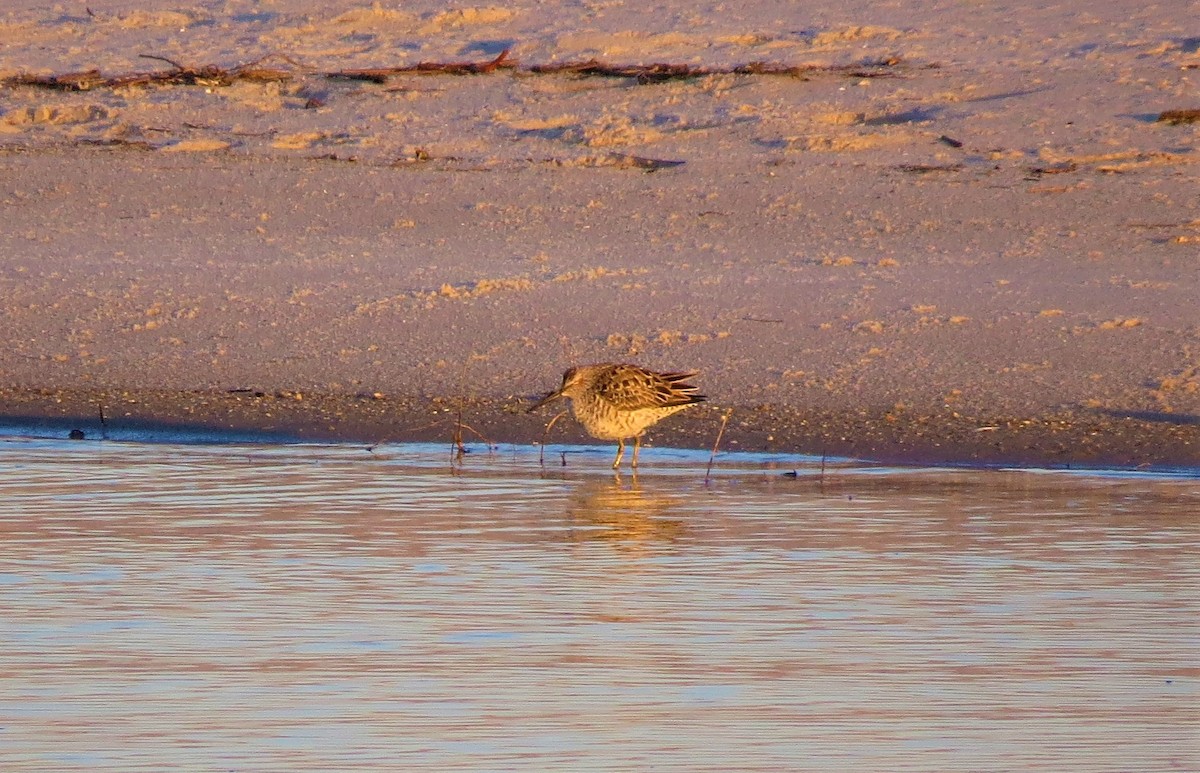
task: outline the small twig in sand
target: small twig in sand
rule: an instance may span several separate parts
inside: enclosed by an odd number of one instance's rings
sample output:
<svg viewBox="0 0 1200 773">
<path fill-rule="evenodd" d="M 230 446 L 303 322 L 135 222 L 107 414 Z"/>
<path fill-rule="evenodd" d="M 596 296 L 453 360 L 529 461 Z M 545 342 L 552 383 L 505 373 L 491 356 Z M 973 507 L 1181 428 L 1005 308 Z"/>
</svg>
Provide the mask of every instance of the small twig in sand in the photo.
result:
<svg viewBox="0 0 1200 773">
<path fill-rule="evenodd" d="M 722 419 L 710 456 L 707 467 L 704 481 L 705 485 L 709 485 L 711 472 L 723 433 L 732 414 L 732 408 L 723 413 Z"/>
<path fill-rule="evenodd" d="M 556 422 L 569 412 L 565 409 L 552 418 L 545 428 L 542 439 L 539 456 L 539 465 L 544 467 L 544 451 L 550 431 Z M 562 466 L 565 466 L 565 453 L 562 459 Z"/>
<path fill-rule="evenodd" d="M 138 54 L 138 58 L 145 58 L 165 62 L 173 66 L 181 72 L 187 71 L 191 68 L 189 68 L 172 59 L 162 56 L 150 54 Z"/>
<path fill-rule="evenodd" d="M 367 81 L 381 84 L 386 83 L 390 76 L 402 74 L 449 74 L 456 75 L 479 74 L 488 74 L 500 69 L 512 69 L 516 67 L 516 62 L 509 59 L 509 49 L 505 49 L 494 59 L 481 62 L 422 62 L 409 66 L 378 68 L 363 68 L 326 72 L 325 77 L 335 79 Z"/>
</svg>

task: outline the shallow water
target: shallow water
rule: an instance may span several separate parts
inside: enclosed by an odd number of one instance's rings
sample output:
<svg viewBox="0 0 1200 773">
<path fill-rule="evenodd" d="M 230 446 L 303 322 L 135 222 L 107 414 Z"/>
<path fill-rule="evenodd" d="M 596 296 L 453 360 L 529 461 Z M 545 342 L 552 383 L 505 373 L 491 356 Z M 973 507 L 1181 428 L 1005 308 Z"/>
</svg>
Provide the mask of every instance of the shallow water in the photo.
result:
<svg viewBox="0 0 1200 773">
<path fill-rule="evenodd" d="M 1200 480 L 1193 474 L 924 470 L 831 465 L 824 472 L 802 457 L 726 455 L 705 483 L 706 455 L 648 448 L 640 476 L 615 479 L 606 468 L 611 449 L 552 449 L 542 469 L 535 449 L 473 453 L 454 466 L 444 446 L 231 446 L 0 440 L 0 770 L 671 770 L 1195 770 L 1200 768 Z"/>
</svg>

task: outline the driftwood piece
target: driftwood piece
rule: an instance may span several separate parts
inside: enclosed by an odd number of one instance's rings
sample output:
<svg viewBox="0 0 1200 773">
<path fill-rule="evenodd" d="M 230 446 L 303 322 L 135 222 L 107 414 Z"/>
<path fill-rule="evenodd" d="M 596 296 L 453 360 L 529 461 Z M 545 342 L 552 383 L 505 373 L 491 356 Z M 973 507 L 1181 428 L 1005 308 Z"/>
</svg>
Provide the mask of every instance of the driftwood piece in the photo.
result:
<svg viewBox="0 0 1200 773">
<path fill-rule="evenodd" d="M 684 80 L 716 75 L 764 75 L 803 78 L 823 74 L 829 74 L 860 78 L 881 77 L 892 74 L 892 69 L 901 64 L 901 59 L 893 57 L 853 65 L 829 66 L 808 65 L 794 66 L 761 62 L 754 62 L 726 67 L 709 67 L 667 63 L 656 63 L 644 65 L 615 65 L 593 59 L 581 62 L 569 62 L 530 66 L 529 72 L 539 74 L 574 74 L 583 76 L 629 78 L 635 79 L 640 83 L 656 83 L 674 80 Z"/>
<path fill-rule="evenodd" d="M 675 63 L 615 64 L 593 60 L 522 66 L 506 48 L 497 56 L 485 61 L 421 62 L 408 66 L 346 69 L 322 73 L 326 78 L 361 81 L 384 84 L 393 76 L 407 74 L 432 75 L 458 75 L 489 74 L 503 70 L 539 75 L 567 74 L 588 77 L 627 78 L 645 84 L 692 79 L 714 75 L 782 76 L 805 79 L 822 75 L 859 78 L 891 77 L 904 62 L 894 57 L 836 66 L 803 65 L 797 66 L 759 62 L 723 67 L 709 67 Z M 141 58 L 159 60 L 172 66 L 167 70 L 107 75 L 96 69 L 53 75 L 18 74 L 0 80 L 0 86 L 15 87 L 26 86 L 68 91 L 86 91 L 95 89 L 153 85 L 197 85 L 211 87 L 225 87 L 239 81 L 260 82 L 283 82 L 296 77 L 306 69 L 286 57 L 268 57 L 231 68 L 214 65 L 190 66 L 162 56 L 142 53 Z M 261 66 L 266 58 L 281 58 L 293 65 L 293 69 Z M 1196 120 L 1183 115 L 1181 121 Z M 1194 111 L 1167 111 L 1186 114 Z"/>
<path fill-rule="evenodd" d="M 46 88 L 54 90 L 75 91 L 86 91 L 94 88 L 106 86 L 109 79 L 105 78 L 99 70 L 91 70 L 54 75 L 41 76 L 28 74 L 19 74 L 5 79 L 4 85 L 11 86 L 30 86 Z"/>
<path fill-rule="evenodd" d="M 450 74 L 454 75 L 487 74 L 500 69 L 516 69 L 517 61 L 509 58 L 510 50 L 506 49 L 493 59 L 482 62 L 422 62 L 409 66 L 381 68 L 350 69 L 324 73 L 327 78 L 366 81 L 377 83 L 385 83 L 389 77 L 402 74 Z"/>
<path fill-rule="evenodd" d="M 99 88 L 113 88 L 161 84 L 176 85 L 228 86 L 238 81 L 277 82 L 290 80 L 294 74 L 289 70 L 258 66 L 261 60 L 228 69 L 213 65 L 194 67 L 181 64 L 168 58 L 155 55 L 141 54 L 141 58 L 158 60 L 170 64 L 174 69 L 151 72 L 138 72 L 112 76 L 106 76 L 96 69 L 57 75 L 40 75 L 21 74 L 4 79 L 1 83 L 6 86 L 29 86 L 68 91 L 87 91 Z"/>
</svg>

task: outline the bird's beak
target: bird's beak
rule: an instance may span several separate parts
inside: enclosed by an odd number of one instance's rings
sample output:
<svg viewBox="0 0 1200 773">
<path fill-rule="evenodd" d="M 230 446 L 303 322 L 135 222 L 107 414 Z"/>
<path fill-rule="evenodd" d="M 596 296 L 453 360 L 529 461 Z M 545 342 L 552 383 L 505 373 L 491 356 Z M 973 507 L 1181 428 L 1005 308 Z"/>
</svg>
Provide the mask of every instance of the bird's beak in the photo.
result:
<svg viewBox="0 0 1200 773">
<path fill-rule="evenodd" d="M 563 396 L 561 390 L 557 390 L 552 392 L 537 402 L 527 410 L 527 413 L 531 413 L 546 404 Z"/>
</svg>

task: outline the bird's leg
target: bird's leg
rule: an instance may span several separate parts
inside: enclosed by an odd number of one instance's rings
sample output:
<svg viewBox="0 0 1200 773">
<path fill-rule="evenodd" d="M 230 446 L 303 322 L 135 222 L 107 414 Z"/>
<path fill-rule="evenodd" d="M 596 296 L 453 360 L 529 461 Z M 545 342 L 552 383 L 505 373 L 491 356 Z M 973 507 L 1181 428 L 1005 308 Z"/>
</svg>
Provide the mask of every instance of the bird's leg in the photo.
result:
<svg viewBox="0 0 1200 773">
<path fill-rule="evenodd" d="M 638 467 L 638 456 L 640 449 L 640 435 L 634 437 L 634 449 L 631 464 L 632 469 Z"/>
<path fill-rule="evenodd" d="M 625 447 L 625 443 L 623 439 L 619 438 L 618 441 L 618 447 L 615 459 L 612 465 L 612 469 L 618 469 L 624 453 Z"/>
</svg>

